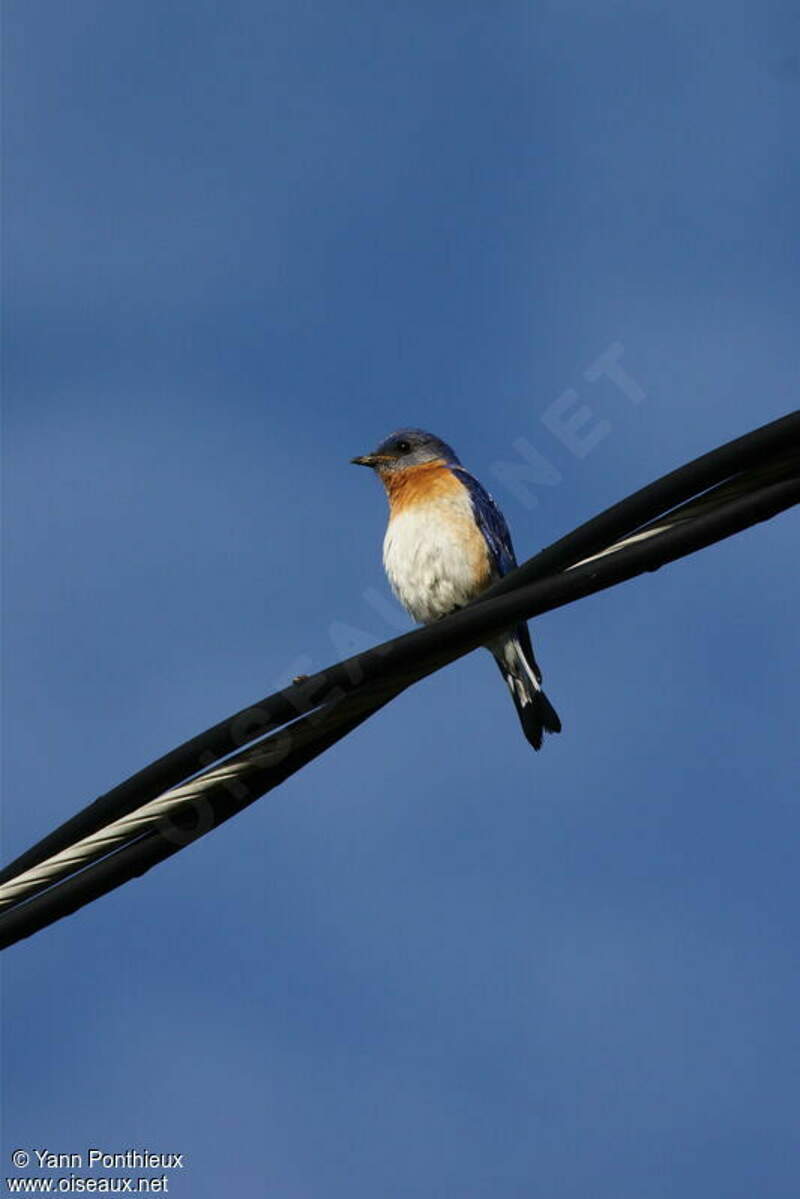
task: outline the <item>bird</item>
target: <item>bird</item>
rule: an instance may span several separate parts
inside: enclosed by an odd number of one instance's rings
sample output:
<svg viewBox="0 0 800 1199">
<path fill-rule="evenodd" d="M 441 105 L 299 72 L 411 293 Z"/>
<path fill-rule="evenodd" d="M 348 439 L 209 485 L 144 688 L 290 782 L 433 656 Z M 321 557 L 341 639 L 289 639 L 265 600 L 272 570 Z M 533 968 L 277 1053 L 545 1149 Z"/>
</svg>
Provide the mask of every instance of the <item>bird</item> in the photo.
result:
<svg viewBox="0 0 800 1199">
<path fill-rule="evenodd" d="M 389 435 L 372 452 L 350 459 L 353 464 L 372 468 L 384 486 L 389 504 L 389 519 L 383 544 L 383 562 L 392 590 L 414 621 L 429 625 L 464 606 L 517 565 L 509 528 L 499 507 L 475 476 L 465 469 L 451 447 L 436 436 L 418 428 L 402 428 Z M 535 750 L 540 750 L 544 733 L 560 733 L 561 721 L 542 688 L 542 675 L 534 655 L 527 623 L 521 622 L 486 643 L 509 688 L 526 739 Z"/>
</svg>

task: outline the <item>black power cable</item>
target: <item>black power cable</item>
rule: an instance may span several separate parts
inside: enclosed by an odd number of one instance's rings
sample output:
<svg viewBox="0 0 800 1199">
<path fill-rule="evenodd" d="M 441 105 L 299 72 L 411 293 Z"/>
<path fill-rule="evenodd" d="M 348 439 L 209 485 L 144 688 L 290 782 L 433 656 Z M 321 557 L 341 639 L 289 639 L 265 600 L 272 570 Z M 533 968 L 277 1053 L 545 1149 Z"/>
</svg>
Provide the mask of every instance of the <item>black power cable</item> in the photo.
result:
<svg viewBox="0 0 800 1199">
<path fill-rule="evenodd" d="M 484 594 L 479 601 L 434 626 L 411 633 L 345 661 L 220 723 L 118 786 L 4 869 L 0 881 L 6 881 L 187 778 L 185 766 L 193 754 L 203 754 L 203 767 L 301 711 L 310 713 L 260 742 L 255 752 L 263 758 L 274 740 L 283 739 L 278 760 L 247 770 L 245 792 L 232 797 L 223 787 L 211 789 L 203 798 L 205 820 L 196 813 L 175 820 L 169 829 L 152 830 L 76 874 L 0 915 L 0 946 L 8 945 L 135 876 L 238 812 L 345 735 L 406 686 L 484 642 L 491 633 L 524 616 L 529 618 L 675 560 L 800 502 L 800 414 L 793 414 L 708 454 L 631 496 L 536 556 Z M 610 554 L 559 574 L 585 555 L 606 550 L 611 539 L 640 531 L 645 520 L 667 528 Z M 672 513 L 652 521 L 669 504 Z"/>
<path fill-rule="evenodd" d="M 350 691 L 368 677 L 382 673 L 384 646 L 326 668 L 301 683 L 272 694 L 225 719 L 177 747 L 110 790 L 0 870 L 1 884 L 131 811 L 272 730 L 328 701 L 332 694 Z M 800 411 L 788 415 L 732 441 L 667 474 L 613 506 L 531 558 L 486 591 L 476 603 L 484 604 L 495 596 L 568 567 L 579 560 L 601 550 L 698 494 L 743 472 L 800 454 Z M 423 643 L 426 629 L 404 635 L 390 644 L 407 647 L 410 655 Z"/>
<path fill-rule="evenodd" d="M 0 915 L 0 949 L 6 948 L 149 870 L 250 805 L 350 732 L 396 695 L 400 689 L 378 688 L 370 688 L 369 696 L 347 697 L 336 705 L 337 711 L 327 713 L 324 727 L 314 728 L 315 712 L 292 725 L 292 744 L 288 749 L 280 743 L 273 762 L 267 750 L 263 767 L 256 765 L 239 778 L 234 793 L 220 785 L 209 790 L 200 803 L 186 806 L 192 809 L 164 820 L 134 841 L 122 846 L 73 876 Z M 281 732 L 268 739 L 280 742 Z"/>
</svg>

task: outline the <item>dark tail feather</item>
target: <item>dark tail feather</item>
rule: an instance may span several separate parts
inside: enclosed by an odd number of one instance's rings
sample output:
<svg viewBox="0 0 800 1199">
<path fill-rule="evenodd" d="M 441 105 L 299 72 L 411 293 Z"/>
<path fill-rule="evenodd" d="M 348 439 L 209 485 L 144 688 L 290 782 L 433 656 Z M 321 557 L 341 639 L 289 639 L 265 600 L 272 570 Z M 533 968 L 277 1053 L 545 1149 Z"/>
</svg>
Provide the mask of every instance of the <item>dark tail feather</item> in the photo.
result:
<svg viewBox="0 0 800 1199">
<path fill-rule="evenodd" d="M 527 656 L 517 637 L 510 637 L 501 645 L 495 645 L 491 647 L 499 668 L 508 685 L 526 738 L 535 750 L 541 749 L 544 732 L 559 733 L 562 727 L 558 715 L 540 686 L 541 676 L 531 650 Z"/>
<path fill-rule="evenodd" d="M 557 733 L 561 732 L 561 722 L 554 708 L 543 691 L 538 690 L 533 693 L 528 702 L 523 703 L 517 696 L 516 691 L 511 692 L 525 737 L 532 746 L 537 751 L 541 748 L 544 732 Z"/>
</svg>

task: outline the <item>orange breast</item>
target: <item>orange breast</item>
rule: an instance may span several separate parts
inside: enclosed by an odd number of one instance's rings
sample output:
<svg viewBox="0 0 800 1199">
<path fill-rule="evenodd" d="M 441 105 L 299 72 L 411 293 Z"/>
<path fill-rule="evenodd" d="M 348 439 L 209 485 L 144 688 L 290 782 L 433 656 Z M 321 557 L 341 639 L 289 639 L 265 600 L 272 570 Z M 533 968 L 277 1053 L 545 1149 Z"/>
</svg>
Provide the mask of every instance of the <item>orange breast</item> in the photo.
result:
<svg viewBox="0 0 800 1199">
<path fill-rule="evenodd" d="M 453 475 L 442 460 L 438 459 L 431 462 L 397 471 L 380 471 L 380 476 L 385 487 L 393 517 L 420 503 L 427 504 L 439 500 L 457 496 L 464 491 L 462 485 Z"/>
<path fill-rule="evenodd" d="M 384 548 L 384 560 L 393 586 L 412 615 L 425 622 L 463 605 L 487 586 L 496 573 L 486 542 L 476 522 L 469 493 L 442 460 L 394 472 L 387 471 L 381 475 L 389 498 L 390 518 Z"/>
</svg>

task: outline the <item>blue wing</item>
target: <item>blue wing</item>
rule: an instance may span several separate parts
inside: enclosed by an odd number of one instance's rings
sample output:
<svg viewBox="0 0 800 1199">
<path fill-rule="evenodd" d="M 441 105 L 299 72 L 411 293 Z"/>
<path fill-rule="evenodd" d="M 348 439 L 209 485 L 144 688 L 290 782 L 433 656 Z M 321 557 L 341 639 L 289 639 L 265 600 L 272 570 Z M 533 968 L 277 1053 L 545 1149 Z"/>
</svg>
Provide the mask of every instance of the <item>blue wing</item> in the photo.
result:
<svg viewBox="0 0 800 1199">
<path fill-rule="evenodd" d="M 475 478 L 462 467 L 450 468 L 468 490 L 476 521 L 487 543 L 498 573 L 501 577 L 517 566 L 517 562 L 508 527 L 504 517 L 491 496 Z M 541 673 L 534 655 L 527 623 L 523 621 L 518 624 L 514 631 L 522 652 L 526 658 L 537 680 L 541 683 Z"/>
<path fill-rule="evenodd" d="M 487 543 L 496 569 L 499 575 L 504 575 L 514 568 L 517 564 L 509 530 L 503 515 L 491 496 L 483 487 L 478 480 L 462 467 L 452 467 L 452 472 L 467 489 L 469 493 L 476 522 Z"/>
</svg>

